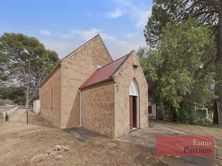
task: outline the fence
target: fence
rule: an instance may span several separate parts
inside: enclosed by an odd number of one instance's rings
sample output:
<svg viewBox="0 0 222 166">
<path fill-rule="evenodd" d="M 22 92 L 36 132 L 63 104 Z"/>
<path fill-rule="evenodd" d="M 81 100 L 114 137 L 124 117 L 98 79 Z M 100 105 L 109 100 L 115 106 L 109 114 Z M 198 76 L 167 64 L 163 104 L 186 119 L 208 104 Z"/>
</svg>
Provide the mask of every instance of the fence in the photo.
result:
<svg viewBox="0 0 222 166">
<path fill-rule="evenodd" d="M 0 116 L 1 121 L 5 122 L 6 121 L 10 120 L 9 119 L 13 114 L 14 113 L 17 111 L 18 107 L 17 106 L 1 113 Z"/>
<path fill-rule="evenodd" d="M 0 113 L 0 124 L 4 122 L 3 114 Z"/>
</svg>

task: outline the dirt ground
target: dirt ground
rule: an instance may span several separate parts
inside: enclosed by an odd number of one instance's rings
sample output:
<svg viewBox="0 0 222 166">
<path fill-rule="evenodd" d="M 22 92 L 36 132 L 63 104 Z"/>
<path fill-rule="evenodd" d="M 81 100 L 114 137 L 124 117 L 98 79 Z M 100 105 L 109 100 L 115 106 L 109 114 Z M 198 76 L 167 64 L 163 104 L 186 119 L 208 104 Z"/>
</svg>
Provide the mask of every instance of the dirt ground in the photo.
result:
<svg viewBox="0 0 222 166">
<path fill-rule="evenodd" d="M 146 130 L 140 130 L 133 132 L 126 136 L 117 140 L 98 135 L 83 129 L 79 129 L 61 130 L 52 126 L 46 121 L 37 115 L 30 113 L 29 120 L 30 124 L 26 125 L 26 115 L 24 111 L 20 109 L 9 121 L 0 126 L 0 166 L 16 165 L 20 166 L 27 165 L 53 165 L 51 166 L 57 165 L 59 166 L 64 165 L 66 166 L 79 165 L 151 165 L 156 166 L 181 165 L 206 165 L 206 162 L 201 160 L 199 164 L 194 164 L 196 159 L 186 160 L 179 158 L 167 157 L 169 158 L 159 157 L 155 156 L 155 135 L 167 129 L 167 134 L 183 134 L 186 132 L 175 129 L 171 126 L 165 126 L 170 124 L 151 123 L 151 127 Z M 222 130 L 219 130 L 215 133 L 219 136 Z M 138 134 L 142 135 L 135 137 Z M 159 124 L 162 127 L 158 127 Z"/>
</svg>

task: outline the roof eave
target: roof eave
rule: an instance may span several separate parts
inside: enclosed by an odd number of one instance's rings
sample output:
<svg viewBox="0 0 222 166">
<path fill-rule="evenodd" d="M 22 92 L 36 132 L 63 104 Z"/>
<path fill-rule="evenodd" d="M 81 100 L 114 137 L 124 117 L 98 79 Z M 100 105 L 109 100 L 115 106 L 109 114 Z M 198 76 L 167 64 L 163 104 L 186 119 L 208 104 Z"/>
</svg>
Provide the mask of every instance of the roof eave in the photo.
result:
<svg viewBox="0 0 222 166">
<path fill-rule="evenodd" d="M 78 88 L 81 90 L 83 90 L 94 87 L 95 86 L 106 83 L 111 82 L 113 81 L 114 83 L 114 79 L 115 78 L 111 77 L 105 80 L 100 81 L 93 84 L 87 85 L 89 86 L 85 86 Z"/>
<path fill-rule="evenodd" d="M 57 69 L 61 67 L 61 64 L 62 60 L 59 60 L 57 64 L 55 66 L 51 71 L 50 73 L 46 75 L 39 87 L 41 88 L 49 79 L 55 72 Z"/>
<path fill-rule="evenodd" d="M 132 54 L 134 51 L 133 49 L 131 52 L 124 56 L 127 56 L 124 60 L 117 68 L 112 74 L 111 77 L 114 78 L 114 76 L 123 65 L 128 59 Z"/>
</svg>

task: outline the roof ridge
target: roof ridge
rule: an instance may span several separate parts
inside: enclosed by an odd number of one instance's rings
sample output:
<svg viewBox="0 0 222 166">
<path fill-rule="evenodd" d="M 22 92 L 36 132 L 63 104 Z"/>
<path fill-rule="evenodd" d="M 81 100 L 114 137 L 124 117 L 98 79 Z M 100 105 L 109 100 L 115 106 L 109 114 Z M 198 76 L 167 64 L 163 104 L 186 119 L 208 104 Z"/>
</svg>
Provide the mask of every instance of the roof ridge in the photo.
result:
<svg viewBox="0 0 222 166">
<path fill-rule="evenodd" d="M 71 55 L 76 52 L 87 44 L 91 41 L 97 37 L 99 37 L 102 42 L 102 43 L 104 46 L 106 50 L 112 61 L 113 62 L 112 56 L 110 54 L 100 34 L 99 33 L 97 34 L 93 37 L 87 41 L 85 42 L 70 53 L 64 57 L 60 59 L 59 59 L 58 63 L 56 63 L 53 67 L 53 68 L 44 78 L 41 84 L 42 87 L 46 81 L 47 82 L 48 79 L 54 71 L 65 59 Z"/>
<path fill-rule="evenodd" d="M 113 77 L 113 76 L 121 67 L 132 53 L 136 51 L 134 50 L 131 51 L 127 54 L 125 55 L 126 57 L 122 63 L 121 61 L 121 64 L 117 67 L 119 68 L 115 68 L 117 69 L 112 73 L 111 77 Z M 123 55 L 123 57 L 124 57 L 124 56 Z"/>
<path fill-rule="evenodd" d="M 86 79 L 86 81 L 79 87 L 82 88 L 80 87 L 94 76 L 94 72 L 95 73 L 100 70 L 101 70 L 105 67 L 115 62 L 128 55 L 128 54 L 125 55 L 117 59 L 102 66 L 103 67 L 98 68 L 92 73 L 88 79 Z"/>
<path fill-rule="evenodd" d="M 94 39 L 99 36 L 101 38 L 100 34 L 96 34 L 95 36 L 85 42 L 74 50 L 60 60 L 63 60 L 68 57 L 72 54 L 79 50 L 80 49 Z"/>
<path fill-rule="evenodd" d="M 126 61 L 132 54 L 133 53 L 131 50 L 131 52 L 117 59 L 116 60 L 105 65 L 100 68 L 97 68 L 89 77 L 80 87 L 80 89 L 82 89 L 98 84 L 102 82 L 107 82 L 109 79 L 109 81 L 114 80 L 114 78 L 113 76 Z"/>
<path fill-rule="evenodd" d="M 119 60 L 129 55 L 130 53 L 131 55 L 131 52 L 127 54 L 111 62 L 110 62 L 99 68 L 97 69 L 100 69 L 106 66 Z"/>
</svg>

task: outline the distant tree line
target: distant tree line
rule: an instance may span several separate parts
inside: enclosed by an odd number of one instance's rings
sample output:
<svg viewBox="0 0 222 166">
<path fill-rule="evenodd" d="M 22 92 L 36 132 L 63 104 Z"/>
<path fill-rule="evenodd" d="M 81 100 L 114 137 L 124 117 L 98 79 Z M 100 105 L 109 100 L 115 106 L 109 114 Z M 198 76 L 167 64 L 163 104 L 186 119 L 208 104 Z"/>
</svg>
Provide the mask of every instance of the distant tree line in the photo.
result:
<svg viewBox="0 0 222 166">
<path fill-rule="evenodd" d="M 8 99 L 12 101 L 16 104 L 20 105 L 24 105 L 25 103 L 25 89 L 22 87 L 11 87 L 3 86 L 1 87 L 0 88 L 0 99 L 6 100 Z"/>
</svg>

